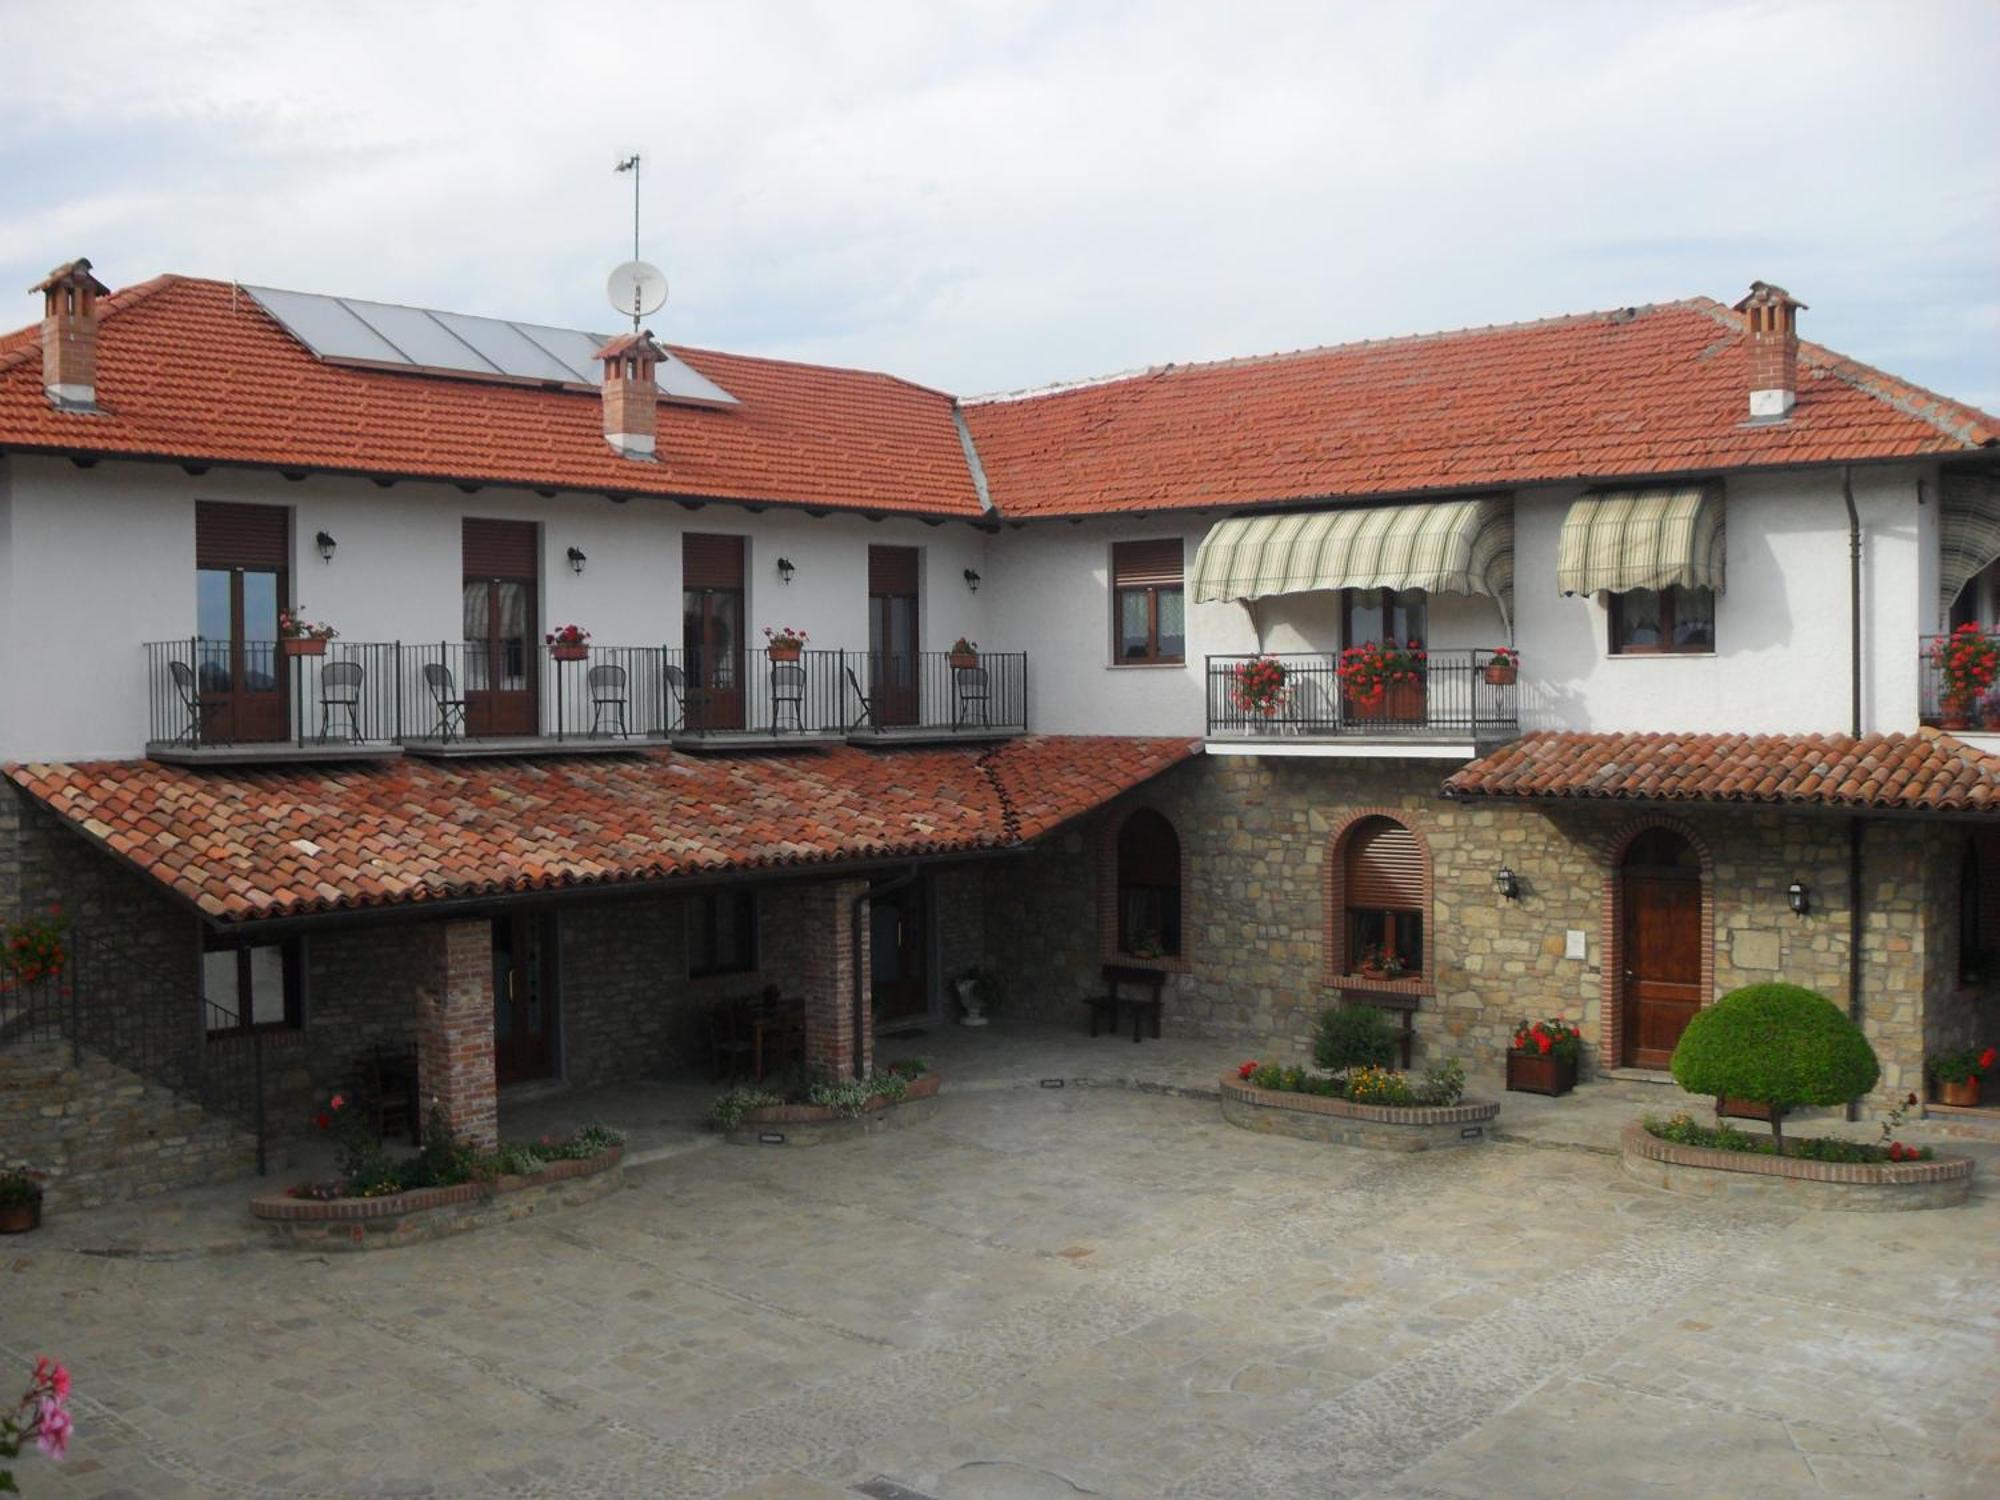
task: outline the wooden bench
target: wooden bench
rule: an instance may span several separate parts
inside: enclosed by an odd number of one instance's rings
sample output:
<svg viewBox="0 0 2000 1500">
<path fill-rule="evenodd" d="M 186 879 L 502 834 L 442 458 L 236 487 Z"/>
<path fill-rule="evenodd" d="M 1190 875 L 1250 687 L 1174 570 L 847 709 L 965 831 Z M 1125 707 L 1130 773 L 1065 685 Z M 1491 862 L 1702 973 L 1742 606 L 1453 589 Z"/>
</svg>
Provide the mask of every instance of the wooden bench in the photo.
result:
<svg viewBox="0 0 2000 1500">
<path fill-rule="evenodd" d="M 1415 1017 L 1420 1007 L 1421 997 L 1411 993 L 1347 989 L 1344 995 L 1344 1002 L 1370 1005 L 1398 1017 L 1397 1040 L 1399 1048 L 1401 1069 L 1406 1072 L 1411 1069 Z"/>
<path fill-rule="evenodd" d="M 1101 969 L 1106 986 L 1103 992 L 1084 997 L 1090 1011 L 1090 1036 L 1099 1035 L 1100 1022 L 1108 1018 L 1110 1034 L 1118 1033 L 1120 1006 L 1130 1009 L 1133 1026 L 1132 1040 L 1136 1044 L 1142 1040 L 1142 1025 L 1150 1014 L 1152 1037 L 1157 1040 L 1161 1034 L 1162 993 L 1166 975 L 1158 970 L 1110 963 Z M 1127 988 L 1146 991 L 1132 994 Z"/>
</svg>

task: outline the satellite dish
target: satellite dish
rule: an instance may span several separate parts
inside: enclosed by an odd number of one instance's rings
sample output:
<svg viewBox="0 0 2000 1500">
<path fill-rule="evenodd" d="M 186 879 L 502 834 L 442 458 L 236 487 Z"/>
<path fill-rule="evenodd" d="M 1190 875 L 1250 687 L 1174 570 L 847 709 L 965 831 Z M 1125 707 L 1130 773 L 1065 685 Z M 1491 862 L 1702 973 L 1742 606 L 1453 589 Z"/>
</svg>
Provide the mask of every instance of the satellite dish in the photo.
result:
<svg viewBox="0 0 2000 1500">
<path fill-rule="evenodd" d="M 639 320 L 656 312 L 665 304 L 668 294 L 668 284 L 663 272 L 648 263 L 635 260 L 620 265 L 610 273 L 607 283 L 607 296 L 612 306 L 620 313 L 633 319 L 636 327 Z"/>
</svg>

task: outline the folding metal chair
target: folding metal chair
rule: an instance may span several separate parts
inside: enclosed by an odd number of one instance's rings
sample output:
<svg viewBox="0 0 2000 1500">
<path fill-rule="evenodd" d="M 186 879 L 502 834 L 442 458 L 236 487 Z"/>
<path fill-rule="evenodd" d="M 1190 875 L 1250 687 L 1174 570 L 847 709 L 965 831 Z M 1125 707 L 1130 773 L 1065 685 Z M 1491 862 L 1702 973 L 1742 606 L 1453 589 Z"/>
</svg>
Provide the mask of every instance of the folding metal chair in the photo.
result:
<svg viewBox="0 0 2000 1500">
<path fill-rule="evenodd" d="M 794 728 L 803 733 L 803 704 L 807 677 L 804 668 L 798 664 L 780 663 L 770 667 L 770 687 L 772 707 L 772 728 L 774 732 L 781 730 L 783 713 L 786 708 L 790 708 Z"/>
<path fill-rule="evenodd" d="M 668 695 L 672 701 L 672 711 L 666 715 L 665 730 L 671 732 L 677 727 L 686 728 L 686 680 L 684 670 L 677 664 L 667 663 L 662 667 L 662 677 Z"/>
<path fill-rule="evenodd" d="M 627 716 L 628 696 L 628 672 L 623 666 L 606 664 L 590 667 L 586 676 L 592 719 L 589 733 L 593 736 L 598 735 L 601 726 L 608 722 L 614 725 L 619 736 L 630 738 Z"/>
<path fill-rule="evenodd" d="M 990 675 L 987 667 L 953 667 L 953 678 L 956 697 L 955 729 L 965 727 L 973 718 L 975 710 L 979 726 L 990 729 Z"/>
<path fill-rule="evenodd" d="M 331 735 L 333 718 L 338 713 L 344 713 L 349 720 L 348 738 L 357 741 L 363 738 L 358 713 L 365 670 L 359 662 L 337 661 L 322 665 L 319 675 L 320 719 L 319 740 L 324 744 Z"/>
<path fill-rule="evenodd" d="M 465 701 L 456 688 L 453 675 L 449 668 L 439 663 L 425 663 L 422 667 L 422 679 L 432 698 L 437 714 L 437 735 L 441 742 L 449 742 L 454 736 L 454 728 L 460 738 L 466 733 Z"/>
<path fill-rule="evenodd" d="M 169 743 L 185 742 L 191 749 L 207 741 L 207 719 L 211 706 L 202 699 L 194 670 L 186 663 L 175 660 L 168 663 L 171 678 L 187 718 L 186 728 Z"/>
<path fill-rule="evenodd" d="M 864 690 L 852 667 L 846 667 L 845 673 L 849 686 L 861 705 L 861 712 L 850 724 L 849 728 L 867 727 L 873 729 L 879 729 L 870 697 Z"/>
</svg>

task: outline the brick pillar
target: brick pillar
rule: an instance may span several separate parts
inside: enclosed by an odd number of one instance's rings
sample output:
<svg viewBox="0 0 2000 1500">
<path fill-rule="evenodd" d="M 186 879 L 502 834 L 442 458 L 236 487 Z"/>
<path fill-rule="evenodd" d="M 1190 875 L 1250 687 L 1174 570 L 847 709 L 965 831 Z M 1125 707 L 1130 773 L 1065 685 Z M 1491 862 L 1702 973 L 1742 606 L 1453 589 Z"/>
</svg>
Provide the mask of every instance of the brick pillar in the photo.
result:
<svg viewBox="0 0 2000 1500">
<path fill-rule="evenodd" d="M 498 1144 L 494 1033 L 493 961 L 490 921 L 439 922 L 425 928 L 418 1008 L 418 1059 L 422 1107 L 427 1121 L 433 1108 L 440 1109 L 458 1140 L 489 1150 Z"/>
<path fill-rule="evenodd" d="M 810 1071 L 838 1080 L 854 1076 L 857 1044 L 864 1074 L 872 1067 L 872 1003 L 867 946 L 868 910 L 864 903 L 860 913 L 863 946 L 857 955 L 854 945 L 854 901 L 868 890 L 864 880 L 826 882 L 808 889 L 800 903 L 800 919 L 804 926 L 804 984 L 806 1008 L 806 1064 Z M 855 1037 L 856 983 L 860 988 L 860 1029 Z"/>
</svg>

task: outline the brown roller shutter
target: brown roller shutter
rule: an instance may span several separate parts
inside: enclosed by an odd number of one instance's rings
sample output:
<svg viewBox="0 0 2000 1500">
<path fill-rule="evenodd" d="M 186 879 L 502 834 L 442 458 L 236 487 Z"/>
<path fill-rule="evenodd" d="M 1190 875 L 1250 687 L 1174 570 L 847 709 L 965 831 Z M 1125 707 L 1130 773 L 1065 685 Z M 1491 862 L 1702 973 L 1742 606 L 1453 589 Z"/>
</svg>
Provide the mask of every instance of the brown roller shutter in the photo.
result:
<svg viewBox="0 0 2000 1500">
<path fill-rule="evenodd" d="M 881 546 L 870 546 L 868 556 L 869 579 L 868 590 L 871 595 L 914 595 L 918 593 L 919 554 L 916 548 Z"/>
<path fill-rule="evenodd" d="M 469 577 L 533 580 L 538 577 L 536 523 L 467 518 L 463 522 L 462 545 L 464 575 Z"/>
<path fill-rule="evenodd" d="M 1113 547 L 1113 587 L 1179 586 L 1183 580 L 1183 545 L 1179 538 L 1115 543 Z"/>
<path fill-rule="evenodd" d="M 197 567 L 204 568 L 250 567 L 284 569 L 288 567 L 288 510 L 284 507 L 253 504 L 199 501 L 196 505 Z"/>
<path fill-rule="evenodd" d="M 1424 854 L 1411 831 L 1383 817 L 1366 820 L 1350 838 L 1347 854 L 1347 884 L 1345 900 L 1347 907 L 1421 911 L 1424 904 Z"/>
<path fill-rule="evenodd" d="M 686 533 L 683 537 L 683 588 L 741 591 L 744 585 L 744 540 L 741 536 Z"/>
</svg>

